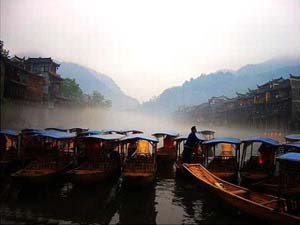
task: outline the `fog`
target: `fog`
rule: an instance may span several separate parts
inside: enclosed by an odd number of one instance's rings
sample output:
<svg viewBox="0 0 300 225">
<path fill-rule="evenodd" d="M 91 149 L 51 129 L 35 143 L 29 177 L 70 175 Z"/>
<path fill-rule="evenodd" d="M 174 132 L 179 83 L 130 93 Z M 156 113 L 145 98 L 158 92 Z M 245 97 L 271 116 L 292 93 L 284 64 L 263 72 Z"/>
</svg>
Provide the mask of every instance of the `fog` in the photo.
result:
<svg viewBox="0 0 300 225">
<path fill-rule="evenodd" d="M 78 63 L 108 75 L 128 94 L 142 102 L 160 93 L 168 87 L 181 84 L 185 81 L 202 73 L 207 73 L 222 69 L 236 69 L 249 63 L 259 63 L 272 58 L 284 55 L 294 54 L 300 50 L 300 0 L 263 0 L 242 1 L 236 0 L 218 1 L 214 0 L 178 1 L 167 0 L 163 1 L 154 0 L 150 1 L 131 0 L 125 1 L 110 1 L 92 0 L 88 1 L 62 0 L 41 1 L 37 0 L 1 0 L 0 27 L 0 39 L 4 41 L 5 45 L 13 54 L 34 52 L 47 57 Z"/>
<path fill-rule="evenodd" d="M 114 129 L 118 130 L 123 129 L 137 129 L 143 131 L 147 134 L 151 134 L 155 132 L 166 131 L 172 131 L 184 135 L 188 134 L 192 126 L 196 125 L 198 130 L 210 129 L 216 131 L 215 136 L 231 136 L 239 138 L 244 138 L 254 136 L 265 135 L 265 131 L 261 130 L 230 126 L 222 127 L 210 126 L 206 124 L 200 124 L 192 122 L 184 122 L 176 120 L 173 114 L 141 112 L 135 110 L 123 111 L 113 109 L 93 108 L 56 107 L 52 109 L 40 106 L 18 105 L 6 105 L 1 112 L 1 128 L 13 129 L 20 130 L 26 128 L 39 128 L 43 129 L 49 127 L 63 128 L 68 129 L 76 127 L 86 128 L 99 130 L 106 129 Z M 282 137 L 277 137 L 280 141 Z"/>
</svg>

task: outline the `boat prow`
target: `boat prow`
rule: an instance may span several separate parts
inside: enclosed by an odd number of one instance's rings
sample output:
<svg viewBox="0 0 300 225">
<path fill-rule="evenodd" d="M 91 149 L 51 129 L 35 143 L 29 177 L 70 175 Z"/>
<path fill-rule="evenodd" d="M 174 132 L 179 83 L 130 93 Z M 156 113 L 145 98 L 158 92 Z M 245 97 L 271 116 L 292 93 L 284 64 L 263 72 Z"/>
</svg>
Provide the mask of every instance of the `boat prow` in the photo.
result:
<svg viewBox="0 0 300 225">
<path fill-rule="evenodd" d="M 231 205 L 248 214 L 264 220 L 269 220 L 277 223 L 288 224 L 300 224 L 300 217 L 290 214 L 285 211 L 285 200 L 277 198 L 277 197 L 249 190 L 249 189 L 238 186 L 225 181 L 219 178 L 210 172 L 200 164 L 183 164 L 184 169 L 193 176 L 204 186 L 209 190 L 213 192 L 226 202 Z"/>
</svg>

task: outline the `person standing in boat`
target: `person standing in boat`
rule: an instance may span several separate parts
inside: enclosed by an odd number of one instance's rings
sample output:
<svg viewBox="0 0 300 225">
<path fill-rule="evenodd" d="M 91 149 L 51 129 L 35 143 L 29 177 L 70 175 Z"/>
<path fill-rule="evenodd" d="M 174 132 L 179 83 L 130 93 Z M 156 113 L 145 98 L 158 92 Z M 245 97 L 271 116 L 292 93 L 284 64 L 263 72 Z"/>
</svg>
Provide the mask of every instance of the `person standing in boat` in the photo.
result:
<svg viewBox="0 0 300 225">
<path fill-rule="evenodd" d="M 191 157 L 194 150 L 199 141 L 196 135 L 197 131 L 196 127 L 194 125 L 191 129 L 191 133 L 190 133 L 184 146 L 183 157 L 183 163 L 190 163 L 191 161 Z"/>
</svg>

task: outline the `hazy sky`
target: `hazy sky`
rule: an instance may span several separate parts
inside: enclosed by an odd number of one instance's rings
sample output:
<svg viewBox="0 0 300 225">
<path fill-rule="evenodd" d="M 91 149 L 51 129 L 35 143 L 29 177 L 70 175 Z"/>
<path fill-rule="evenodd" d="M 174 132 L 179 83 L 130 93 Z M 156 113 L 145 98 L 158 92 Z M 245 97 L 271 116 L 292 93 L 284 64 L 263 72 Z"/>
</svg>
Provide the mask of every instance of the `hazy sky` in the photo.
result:
<svg viewBox="0 0 300 225">
<path fill-rule="evenodd" d="M 147 1 L 139 0 L 134 1 L 66 0 L 38 0 L 34 1 L 18 0 L 1 0 L 1 39 L 12 54 L 23 52 L 37 52 L 52 57 L 85 65 L 111 76 L 126 93 L 142 101 L 159 94 L 166 88 L 174 85 L 178 85 L 202 73 L 212 72 L 219 69 L 236 69 L 245 64 L 261 62 L 270 58 L 290 54 L 300 53 L 300 0 L 283 0 L 215 1 L 210 0 L 204 1 L 198 0 L 194 1 L 156 0 Z"/>
</svg>

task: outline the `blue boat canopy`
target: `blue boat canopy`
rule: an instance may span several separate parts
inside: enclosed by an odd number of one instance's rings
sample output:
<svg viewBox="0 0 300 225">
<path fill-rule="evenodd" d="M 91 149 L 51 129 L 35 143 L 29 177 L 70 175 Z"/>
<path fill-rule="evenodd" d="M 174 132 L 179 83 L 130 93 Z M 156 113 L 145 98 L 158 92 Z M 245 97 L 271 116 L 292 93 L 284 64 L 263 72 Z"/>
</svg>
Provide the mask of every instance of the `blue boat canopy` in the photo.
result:
<svg viewBox="0 0 300 225">
<path fill-rule="evenodd" d="M 120 140 L 126 142 L 126 141 L 135 140 L 144 140 L 156 143 L 158 143 L 158 139 L 154 136 L 150 135 L 152 136 L 150 136 L 143 134 L 131 134 L 133 135 L 126 136 Z"/>
<path fill-rule="evenodd" d="M 48 127 L 50 128 L 45 128 L 45 130 L 49 131 L 53 130 L 54 131 L 67 132 L 68 130 L 69 129 L 54 127 Z"/>
<path fill-rule="evenodd" d="M 106 141 L 110 141 L 108 140 L 113 141 L 119 140 L 124 137 L 125 137 L 125 135 L 119 134 L 98 134 L 100 135 L 96 135 L 84 136 L 80 138 L 83 139 L 96 139 Z"/>
<path fill-rule="evenodd" d="M 111 134 L 115 133 L 116 134 L 120 134 L 120 131 L 115 129 L 104 129 L 100 131 L 104 134 Z"/>
<path fill-rule="evenodd" d="M 13 136 L 18 136 L 18 132 L 14 130 L 8 129 L 2 129 L 4 130 L 0 130 L 0 134 L 4 135 Z"/>
<path fill-rule="evenodd" d="M 277 160 L 282 161 L 292 161 L 300 163 L 300 153 L 287 153 L 282 155 L 278 157 L 277 156 Z"/>
<path fill-rule="evenodd" d="M 236 145 L 241 143 L 240 139 L 231 137 L 217 137 L 210 140 L 206 141 L 204 141 L 203 144 L 210 145 L 215 145 L 221 143 L 225 143 L 234 144 Z"/>
<path fill-rule="evenodd" d="M 257 142 L 270 145 L 272 146 L 276 146 L 279 145 L 279 142 L 273 139 L 266 137 L 253 137 L 246 139 L 242 140 L 242 143 L 252 143 Z"/>
<path fill-rule="evenodd" d="M 43 132 L 43 130 L 35 128 L 28 128 L 21 130 L 21 133 L 28 135 L 33 135 L 38 134 L 42 132 Z"/>
<path fill-rule="evenodd" d="M 174 137 L 178 137 L 179 135 L 179 134 L 175 132 L 171 132 L 167 131 L 168 132 L 161 132 L 153 133 L 152 135 L 156 137 L 159 137 L 167 135 L 167 136 Z"/>
<path fill-rule="evenodd" d="M 82 136 L 93 135 L 100 135 L 102 132 L 98 130 L 87 130 L 89 131 L 84 131 L 79 133 L 78 136 Z"/>
<path fill-rule="evenodd" d="M 289 143 L 282 145 L 288 147 L 292 147 L 299 148 L 300 150 L 300 142 L 291 142 L 293 143 Z"/>
<path fill-rule="evenodd" d="M 139 130 L 133 129 L 121 129 L 123 130 L 119 130 L 118 132 L 124 134 L 131 132 L 136 133 L 142 133 L 144 132 Z"/>
<path fill-rule="evenodd" d="M 48 131 L 43 131 L 37 134 L 37 136 L 50 138 L 57 139 L 65 139 L 72 138 L 76 137 L 76 134 L 72 133 L 63 132 L 59 131 L 47 130 Z"/>
<path fill-rule="evenodd" d="M 300 141 L 300 134 L 292 134 L 285 136 L 286 139 L 292 141 Z"/>
</svg>

